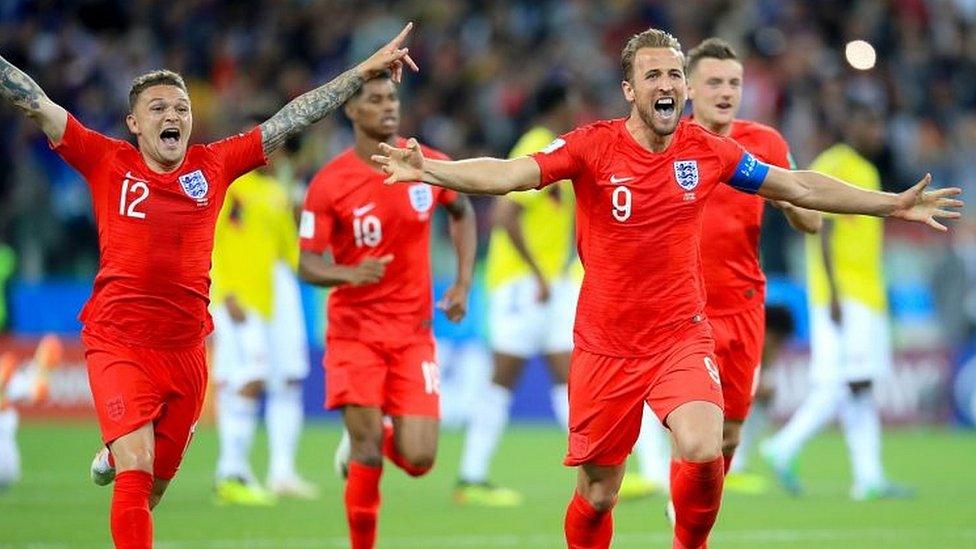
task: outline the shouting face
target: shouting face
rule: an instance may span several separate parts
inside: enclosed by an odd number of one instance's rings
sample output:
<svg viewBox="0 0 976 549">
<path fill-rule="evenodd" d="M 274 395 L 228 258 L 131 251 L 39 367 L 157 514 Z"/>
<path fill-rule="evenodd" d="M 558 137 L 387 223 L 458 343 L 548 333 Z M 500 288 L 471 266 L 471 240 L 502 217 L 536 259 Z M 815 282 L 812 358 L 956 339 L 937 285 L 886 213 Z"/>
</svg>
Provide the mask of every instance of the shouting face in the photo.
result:
<svg viewBox="0 0 976 549">
<path fill-rule="evenodd" d="M 136 135 L 140 151 L 150 168 L 162 172 L 172 171 L 181 165 L 186 153 L 193 122 L 190 101 L 186 92 L 178 86 L 163 84 L 149 87 L 142 91 L 136 101 L 131 113 L 126 118 L 126 122 L 131 132 Z"/>
<path fill-rule="evenodd" d="M 621 82 L 625 97 L 641 120 L 658 136 L 667 136 L 674 132 L 680 120 L 687 96 L 687 92 L 683 65 L 684 59 L 680 52 L 672 48 L 656 48 L 646 47 L 638 50 L 634 57 L 632 79 Z"/>
</svg>

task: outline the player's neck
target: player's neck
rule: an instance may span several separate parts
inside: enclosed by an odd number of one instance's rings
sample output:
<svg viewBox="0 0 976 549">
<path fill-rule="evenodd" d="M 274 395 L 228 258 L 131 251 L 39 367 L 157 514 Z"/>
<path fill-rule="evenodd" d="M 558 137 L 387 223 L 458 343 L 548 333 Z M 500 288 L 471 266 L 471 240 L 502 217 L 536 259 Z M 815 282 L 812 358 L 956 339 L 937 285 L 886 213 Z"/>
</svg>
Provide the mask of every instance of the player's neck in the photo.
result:
<svg viewBox="0 0 976 549">
<path fill-rule="evenodd" d="M 643 121 L 638 114 L 632 114 L 627 120 L 625 124 L 627 130 L 639 145 L 648 150 L 655 153 L 659 153 L 665 151 L 671 143 L 674 134 L 662 135 L 657 133 Z"/>
<path fill-rule="evenodd" d="M 143 160 L 147 167 L 153 172 L 163 174 L 170 173 L 180 168 L 184 159 L 182 158 L 175 162 L 171 163 L 162 163 L 145 153 L 140 151 Z"/>
<path fill-rule="evenodd" d="M 365 133 L 360 131 L 356 131 L 354 149 L 356 155 L 363 161 L 376 169 L 380 169 L 380 166 L 371 159 L 371 156 L 380 152 L 379 144 L 383 142 L 393 146 L 396 146 L 396 136 L 393 135 L 385 139 L 380 139 L 370 136 Z"/>
</svg>

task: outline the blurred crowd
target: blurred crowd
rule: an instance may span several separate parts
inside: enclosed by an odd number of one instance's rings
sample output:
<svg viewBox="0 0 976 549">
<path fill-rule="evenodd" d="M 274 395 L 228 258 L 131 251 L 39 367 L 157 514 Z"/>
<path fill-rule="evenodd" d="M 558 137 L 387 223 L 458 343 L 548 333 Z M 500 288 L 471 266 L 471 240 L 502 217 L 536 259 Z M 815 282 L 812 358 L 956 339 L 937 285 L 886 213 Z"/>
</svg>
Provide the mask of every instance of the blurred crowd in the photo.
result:
<svg viewBox="0 0 976 549">
<path fill-rule="evenodd" d="M 409 45 L 423 72 L 405 80 L 403 134 L 414 135 L 454 156 L 503 155 L 530 121 L 533 91 L 550 79 L 562 79 L 578 87 L 584 101 L 580 122 L 627 112 L 620 90 L 619 51 L 628 36 L 652 26 L 669 29 L 687 49 L 714 34 L 733 42 L 745 59 L 746 77 L 742 116 L 774 125 L 784 133 L 801 168 L 834 140 L 847 97 L 870 103 L 887 112 L 887 147 L 878 161 L 890 190 L 900 190 L 930 170 L 938 182 L 963 185 L 972 199 L 971 161 L 976 157 L 976 0 L 762 0 L 740 1 L 531 0 L 515 1 L 409 0 L 398 1 L 346 0 L 0 0 L 0 54 L 30 74 L 51 96 L 89 126 L 119 137 L 127 135 L 123 122 L 131 78 L 147 70 L 163 66 L 183 73 L 191 90 L 197 142 L 235 132 L 362 59 L 410 19 L 418 24 Z M 29 279 L 52 275 L 90 276 L 97 266 L 97 250 L 88 194 L 83 182 L 50 151 L 40 133 L 7 106 L 0 107 L 0 238 L 11 244 L 19 256 L 19 275 Z M 346 120 L 336 115 L 324 121 L 291 150 L 289 162 L 296 179 L 303 179 L 352 140 Z M 868 40 L 878 51 L 877 67 L 857 72 L 844 61 L 844 43 L 854 39 Z M 788 270 L 786 231 L 773 230 L 764 236 L 767 267 L 776 273 Z M 965 228 L 950 250 L 965 273 L 976 255 L 976 241 Z"/>
</svg>

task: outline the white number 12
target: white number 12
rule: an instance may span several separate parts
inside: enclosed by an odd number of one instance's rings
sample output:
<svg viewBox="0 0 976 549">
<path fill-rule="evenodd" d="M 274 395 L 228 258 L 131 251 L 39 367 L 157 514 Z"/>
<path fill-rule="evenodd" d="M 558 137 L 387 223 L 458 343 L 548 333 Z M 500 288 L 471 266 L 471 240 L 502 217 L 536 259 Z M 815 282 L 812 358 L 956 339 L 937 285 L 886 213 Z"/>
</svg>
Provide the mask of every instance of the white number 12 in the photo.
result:
<svg viewBox="0 0 976 549">
<path fill-rule="evenodd" d="M 119 214 L 125 216 L 142 219 L 145 219 L 146 215 L 144 212 L 136 210 L 136 206 L 148 198 L 149 194 L 149 189 L 147 184 L 142 181 L 134 181 L 130 188 L 130 181 L 128 178 L 123 181 L 120 195 Z M 126 202 L 130 193 L 134 194 L 141 193 L 130 202 Z"/>
</svg>

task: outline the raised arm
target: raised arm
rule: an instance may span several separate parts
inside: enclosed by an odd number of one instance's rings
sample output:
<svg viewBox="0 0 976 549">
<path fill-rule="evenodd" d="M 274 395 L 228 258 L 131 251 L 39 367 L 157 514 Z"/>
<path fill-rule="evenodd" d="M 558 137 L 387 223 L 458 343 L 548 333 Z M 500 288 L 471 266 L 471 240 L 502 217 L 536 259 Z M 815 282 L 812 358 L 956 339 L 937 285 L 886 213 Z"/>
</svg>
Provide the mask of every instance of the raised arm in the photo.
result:
<svg viewBox="0 0 976 549">
<path fill-rule="evenodd" d="M 482 158 L 454 161 L 435 160 L 424 158 L 418 142 L 411 138 L 406 149 L 396 148 L 381 142 L 380 147 L 383 154 L 373 155 L 372 159 L 382 165 L 382 170 L 390 176 L 384 181 L 388 184 L 406 181 L 420 181 L 470 194 L 484 194 L 501 195 L 512 191 L 527 190 L 537 187 L 540 183 L 541 171 L 536 161 L 529 157 L 522 157 L 506 160 L 494 158 Z"/>
<path fill-rule="evenodd" d="M 935 229 L 942 231 L 948 230 L 937 219 L 950 219 L 959 217 L 963 202 L 952 197 L 961 194 L 960 188 L 948 188 L 931 191 L 924 191 L 931 181 L 929 173 L 910 189 L 898 194 L 861 189 L 819 172 L 807 171 L 791 171 L 769 165 L 767 174 L 757 193 L 767 199 L 784 201 L 807 209 L 838 213 L 866 214 L 881 217 L 889 216 L 924 223 Z"/>
<path fill-rule="evenodd" d="M 404 64 L 416 71 L 417 67 L 408 54 L 408 49 L 400 47 L 412 28 L 412 23 L 408 23 L 398 36 L 385 45 L 363 62 L 327 83 L 294 99 L 268 120 L 261 124 L 262 139 L 265 155 L 270 154 L 288 139 L 329 114 L 347 101 L 362 85 L 370 77 L 388 70 L 392 71 L 394 81 L 399 82 Z"/>
<path fill-rule="evenodd" d="M 16 107 L 37 124 L 51 142 L 57 143 L 62 139 L 67 123 L 67 111 L 49 99 L 42 89 L 25 73 L 0 56 L 0 94 L 7 102 Z"/>
</svg>

